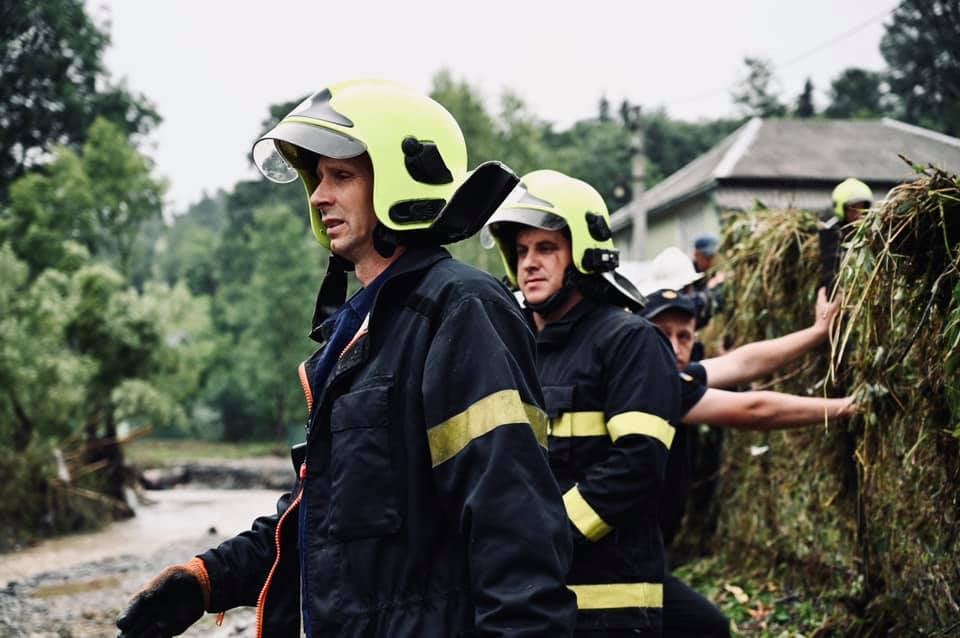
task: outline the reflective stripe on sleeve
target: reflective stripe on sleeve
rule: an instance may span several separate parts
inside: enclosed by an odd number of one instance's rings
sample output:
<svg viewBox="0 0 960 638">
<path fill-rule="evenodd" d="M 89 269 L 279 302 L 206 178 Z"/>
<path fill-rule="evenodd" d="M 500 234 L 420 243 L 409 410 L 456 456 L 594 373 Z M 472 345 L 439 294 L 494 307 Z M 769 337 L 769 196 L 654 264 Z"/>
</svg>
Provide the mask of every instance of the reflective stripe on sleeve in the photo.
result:
<svg viewBox="0 0 960 638">
<path fill-rule="evenodd" d="M 550 434 L 557 437 L 607 436 L 607 428 L 603 412 L 568 412 L 552 420 Z"/>
<path fill-rule="evenodd" d="M 531 425 L 538 442 L 542 446 L 546 447 L 546 415 L 537 407 L 523 402 L 517 389 L 497 391 L 477 401 L 464 411 L 428 430 L 427 434 L 433 467 L 437 466 L 453 457 L 466 447 L 470 442 L 505 424 L 527 423 Z"/>
<path fill-rule="evenodd" d="M 613 609 L 633 607 L 658 608 L 663 608 L 663 585 L 658 583 L 629 583 L 623 584 L 571 585 L 567 587 L 576 594 L 578 609 Z"/>
<path fill-rule="evenodd" d="M 615 415 L 608 421 L 606 426 L 612 440 L 616 441 L 620 437 L 631 434 L 640 434 L 650 436 L 659 440 L 669 449 L 675 433 L 675 428 L 662 418 L 648 413 L 633 411 Z"/>
<path fill-rule="evenodd" d="M 595 511 L 583 497 L 576 485 L 563 495 L 563 500 L 568 517 L 575 527 L 588 539 L 595 542 L 613 530 Z"/>
</svg>

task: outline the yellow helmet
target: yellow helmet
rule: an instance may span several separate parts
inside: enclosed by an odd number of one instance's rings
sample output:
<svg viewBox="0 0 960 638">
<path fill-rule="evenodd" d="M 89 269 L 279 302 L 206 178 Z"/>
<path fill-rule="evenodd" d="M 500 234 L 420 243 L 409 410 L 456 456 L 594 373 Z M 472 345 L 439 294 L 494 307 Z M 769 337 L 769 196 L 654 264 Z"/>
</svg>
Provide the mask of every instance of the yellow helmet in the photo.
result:
<svg viewBox="0 0 960 638">
<path fill-rule="evenodd" d="M 570 229 L 572 260 L 576 269 L 583 274 L 601 273 L 613 270 L 618 266 L 618 253 L 613 244 L 608 211 L 601 195 L 587 183 L 553 170 L 536 170 L 522 177 L 519 186 L 491 217 L 486 226 L 490 236 L 484 239 L 487 246 L 492 247 L 491 238 L 496 242 L 510 281 L 516 286 L 516 263 L 513 231 L 509 232 L 510 224 L 519 224 L 549 230 Z"/>
<path fill-rule="evenodd" d="M 517 286 L 517 265 L 515 241 L 517 224 L 549 230 L 568 229 L 570 234 L 572 266 L 582 275 L 600 275 L 624 298 L 625 306 L 643 305 L 643 296 L 623 277 L 615 272 L 619 262 L 619 254 L 613 243 L 608 210 L 599 192 L 587 183 L 553 170 L 536 170 L 522 177 L 520 183 L 511 195 L 490 218 L 481 237 L 488 248 L 496 244 L 511 284 Z"/>
<path fill-rule="evenodd" d="M 368 153 L 374 172 L 373 198 L 374 211 L 380 223 L 388 229 L 399 232 L 418 231 L 442 244 L 462 239 L 476 231 L 516 183 L 516 177 L 500 163 L 488 162 L 468 175 L 466 146 L 459 126 L 450 113 L 434 100 L 406 86 L 386 80 L 355 80 L 332 85 L 311 95 L 284 117 L 279 124 L 258 139 L 253 148 L 254 162 L 263 175 L 274 182 L 287 183 L 300 178 L 306 190 L 312 229 L 319 242 L 329 249 L 329 241 L 319 213 L 308 201 L 318 182 L 315 172 L 317 155 L 345 159 Z M 469 176 L 472 182 L 470 203 L 461 191 Z M 459 204 L 451 211 L 451 203 Z"/>
<path fill-rule="evenodd" d="M 845 217 L 844 207 L 851 204 L 866 202 L 869 207 L 873 200 L 873 194 L 871 189 L 863 182 L 854 178 L 848 178 L 835 187 L 832 193 L 832 199 L 834 206 L 834 213 L 838 219 L 843 220 Z"/>
</svg>

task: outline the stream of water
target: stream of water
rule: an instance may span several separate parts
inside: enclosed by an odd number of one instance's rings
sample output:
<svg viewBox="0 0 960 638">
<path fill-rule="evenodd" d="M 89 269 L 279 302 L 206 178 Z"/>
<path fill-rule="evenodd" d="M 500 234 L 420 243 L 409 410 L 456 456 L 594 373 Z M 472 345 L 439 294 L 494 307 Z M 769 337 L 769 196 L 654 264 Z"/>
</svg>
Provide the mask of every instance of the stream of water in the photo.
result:
<svg viewBox="0 0 960 638">
<path fill-rule="evenodd" d="M 137 516 L 129 520 L 114 523 L 99 531 L 76 534 L 45 541 L 35 546 L 7 554 L 0 554 L 0 587 L 12 580 L 20 580 L 42 572 L 67 568 L 79 564 L 127 554 L 148 555 L 163 547 L 183 540 L 209 535 L 211 546 L 248 528 L 255 517 L 274 512 L 279 491 L 260 489 L 234 490 L 180 488 L 163 491 L 147 491 L 147 498 L 153 503 L 137 506 Z"/>
</svg>

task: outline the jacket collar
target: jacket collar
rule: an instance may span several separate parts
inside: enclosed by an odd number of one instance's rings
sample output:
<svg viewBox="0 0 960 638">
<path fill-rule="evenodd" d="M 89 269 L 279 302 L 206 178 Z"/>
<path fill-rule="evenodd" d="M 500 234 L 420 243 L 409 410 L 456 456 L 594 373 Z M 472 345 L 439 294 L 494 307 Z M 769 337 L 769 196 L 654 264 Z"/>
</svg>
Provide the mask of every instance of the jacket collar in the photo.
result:
<svg viewBox="0 0 960 638">
<path fill-rule="evenodd" d="M 578 303 L 559 320 L 546 324 L 543 329 L 537 335 L 536 340 L 538 345 L 550 345 L 554 344 L 561 345 L 567 342 L 573 330 L 586 316 L 599 307 L 598 303 L 588 298 L 584 298 Z"/>
<path fill-rule="evenodd" d="M 373 302 L 370 312 L 372 316 L 377 307 L 377 300 L 381 297 L 380 293 L 382 289 L 389 286 L 392 280 L 424 270 L 440 260 L 452 257 L 444 247 L 431 247 L 409 248 L 380 275 L 386 277 L 380 285 Z M 333 329 L 333 324 L 326 321 L 318 322 L 316 317 L 320 316 L 315 311 L 314 318 L 314 323 L 309 337 L 321 343 L 328 341 Z M 318 294 L 317 306 L 321 306 L 321 298 L 323 294 L 323 287 Z M 349 300 L 343 303 L 350 303 Z"/>
</svg>

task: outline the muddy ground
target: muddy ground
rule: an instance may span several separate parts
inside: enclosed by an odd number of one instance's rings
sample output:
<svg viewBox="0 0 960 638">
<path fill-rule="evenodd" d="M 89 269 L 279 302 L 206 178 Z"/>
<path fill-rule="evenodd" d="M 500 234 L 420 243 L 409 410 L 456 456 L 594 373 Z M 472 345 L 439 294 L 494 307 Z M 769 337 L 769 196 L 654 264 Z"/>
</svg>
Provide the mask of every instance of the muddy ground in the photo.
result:
<svg viewBox="0 0 960 638">
<path fill-rule="evenodd" d="M 190 473 L 197 480 L 166 490 L 145 492 L 149 504 L 139 504 L 136 519 L 115 523 L 100 531 L 56 539 L 9 554 L 0 554 L 0 638 L 98 638 L 117 635 L 115 619 L 132 594 L 165 566 L 182 562 L 246 528 L 255 516 L 270 513 L 282 490 L 275 487 L 293 476 L 289 461 L 281 459 L 255 460 L 250 463 L 232 462 L 217 469 L 193 467 Z M 222 627 L 215 627 L 215 616 L 207 615 L 184 636 L 254 637 L 255 609 L 242 608 L 229 611 Z M 251 480 L 250 475 L 259 475 L 262 480 Z"/>
</svg>

